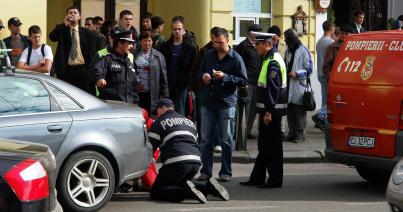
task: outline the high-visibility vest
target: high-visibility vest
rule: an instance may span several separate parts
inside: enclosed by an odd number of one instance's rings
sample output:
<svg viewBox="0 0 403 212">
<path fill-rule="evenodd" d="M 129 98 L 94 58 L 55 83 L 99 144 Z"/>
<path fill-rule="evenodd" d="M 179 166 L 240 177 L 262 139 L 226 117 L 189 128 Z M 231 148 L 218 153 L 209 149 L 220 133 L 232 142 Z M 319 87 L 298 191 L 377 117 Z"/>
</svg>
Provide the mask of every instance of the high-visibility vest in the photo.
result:
<svg viewBox="0 0 403 212">
<path fill-rule="evenodd" d="M 287 85 L 286 66 L 284 61 L 281 56 L 278 52 L 275 52 L 272 57 L 269 57 L 263 61 L 261 70 L 259 76 L 257 85 L 258 89 L 266 89 L 267 85 L 268 66 L 271 61 L 276 61 L 280 66 L 282 83 L 281 85 L 280 96 L 275 106 L 275 109 L 286 109 L 287 107 L 287 95 L 286 91 Z M 261 109 L 265 109 L 264 103 L 260 102 L 259 101 L 259 97 L 257 100 L 256 107 Z"/>
<path fill-rule="evenodd" d="M 106 47 L 102 49 L 97 52 L 98 56 L 100 57 L 104 56 L 108 54 L 110 54 L 107 47 Z M 128 53 L 128 57 L 131 62 L 134 63 L 134 57 L 132 53 Z"/>
<path fill-rule="evenodd" d="M 266 88 L 267 84 L 267 69 L 270 62 L 274 60 L 275 61 L 280 65 L 281 72 L 282 78 L 282 83 L 281 88 L 286 88 L 287 84 L 286 79 L 286 66 L 284 61 L 281 56 L 278 52 L 275 52 L 273 56 L 274 57 L 270 57 L 263 61 L 262 67 L 259 75 L 258 82 L 258 86 Z"/>
</svg>

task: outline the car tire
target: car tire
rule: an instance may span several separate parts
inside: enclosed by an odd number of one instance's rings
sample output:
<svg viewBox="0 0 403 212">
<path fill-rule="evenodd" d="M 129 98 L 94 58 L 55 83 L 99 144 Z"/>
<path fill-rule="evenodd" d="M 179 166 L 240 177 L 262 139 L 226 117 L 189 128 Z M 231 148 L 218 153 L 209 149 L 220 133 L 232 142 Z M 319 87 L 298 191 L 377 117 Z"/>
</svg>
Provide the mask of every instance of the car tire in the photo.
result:
<svg viewBox="0 0 403 212">
<path fill-rule="evenodd" d="M 391 172 L 385 171 L 387 170 L 382 170 L 372 169 L 365 166 L 357 166 L 355 167 L 358 173 L 361 177 L 369 182 L 376 184 L 385 184 L 388 182 Z"/>
<path fill-rule="evenodd" d="M 92 151 L 80 151 L 70 156 L 60 170 L 57 184 L 59 200 L 63 207 L 67 211 L 96 211 L 103 207 L 110 199 L 115 189 L 115 178 L 114 171 L 108 159 L 98 152 Z"/>
</svg>

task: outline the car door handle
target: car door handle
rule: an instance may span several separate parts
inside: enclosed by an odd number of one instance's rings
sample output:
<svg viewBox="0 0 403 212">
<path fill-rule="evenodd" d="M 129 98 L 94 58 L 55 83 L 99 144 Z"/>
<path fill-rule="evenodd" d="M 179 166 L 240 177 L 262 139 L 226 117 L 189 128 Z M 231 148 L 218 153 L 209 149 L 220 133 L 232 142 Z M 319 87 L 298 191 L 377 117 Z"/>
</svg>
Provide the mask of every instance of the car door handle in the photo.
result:
<svg viewBox="0 0 403 212">
<path fill-rule="evenodd" d="M 62 131 L 63 127 L 59 125 L 49 125 L 48 127 L 47 125 L 47 130 L 52 133 L 60 133 Z"/>
</svg>

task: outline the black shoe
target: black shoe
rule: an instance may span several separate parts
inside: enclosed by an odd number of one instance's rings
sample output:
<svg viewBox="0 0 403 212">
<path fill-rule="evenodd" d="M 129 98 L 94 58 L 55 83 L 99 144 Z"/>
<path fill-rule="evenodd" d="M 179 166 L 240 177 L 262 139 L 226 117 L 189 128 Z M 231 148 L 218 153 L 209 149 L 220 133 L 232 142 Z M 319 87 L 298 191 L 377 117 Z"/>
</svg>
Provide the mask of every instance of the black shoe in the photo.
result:
<svg viewBox="0 0 403 212">
<path fill-rule="evenodd" d="M 277 183 L 270 182 L 266 183 L 262 185 L 259 185 L 256 187 L 261 188 L 278 188 L 282 187 L 282 183 Z"/>
<path fill-rule="evenodd" d="M 127 183 L 125 183 L 121 185 L 118 190 L 120 193 L 128 193 L 132 191 L 133 187 L 133 186 Z"/>
<path fill-rule="evenodd" d="M 292 141 L 294 143 L 301 143 L 305 141 L 305 137 L 300 137 Z"/>
<path fill-rule="evenodd" d="M 202 192 L 197 189 L 196 188 L 194 184 L 189 180 L 187 180 L 185 184 L 186 189 L 188 190 L 192 197 L 193 198 L 199 201 L 200 203 L 205 204 L 207 203 L 207 199 L 206 198 L 203 194 Z"/>
<path fill-rule="evenodd" d="M 252 181 L 249 180 L 249 181 L 240 182 L 239 181 L 240 185 L 245 186 L 256 186 L 265 184 L 263 183 L 256 183 Z"/>
<path fill-rule="evenodd" d="M 282 132 L 281 134 L 281 138 L 284 142 L 287 138 L 287 136 L 285 132 Z"/>
<path fill-rule="evenodd" d="M 218 197 L 223 200 L 226 201 L 228 201 L 230 197 L 228 191 L 213 178 L 210 178 L 207 183 L 210 188 L 210 190 L 214 196 Z"/>
<path fill-rule="evenodd" d="M 250 139 L 256 139 L 257 137 L 256 136 L 251 134 L 247 134 L 247 138 Z"/>
<path fill-rule="evenodd" d="M 295 136 L 288 136 L 284 139 L 285 140 L 283 141 L 292 142 L 296 139 Z"/>
</svg>

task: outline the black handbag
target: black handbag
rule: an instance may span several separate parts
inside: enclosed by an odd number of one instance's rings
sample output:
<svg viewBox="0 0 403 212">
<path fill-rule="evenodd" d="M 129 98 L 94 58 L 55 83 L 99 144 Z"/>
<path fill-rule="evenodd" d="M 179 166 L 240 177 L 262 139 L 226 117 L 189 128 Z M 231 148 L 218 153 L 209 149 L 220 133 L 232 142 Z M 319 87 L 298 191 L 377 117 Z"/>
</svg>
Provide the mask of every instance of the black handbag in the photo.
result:
<svg viewBox="0 0 403 212">
<path fill-rule="evenodd" d="M 311 86 L 310 78 L 308 76 L 307 81 L 307 86 L 303 96 L 303 106 L 306 111 L 314 111 L 316 107 L 316 103 L 314 97 L 314 93 Z"/>
</svg>

